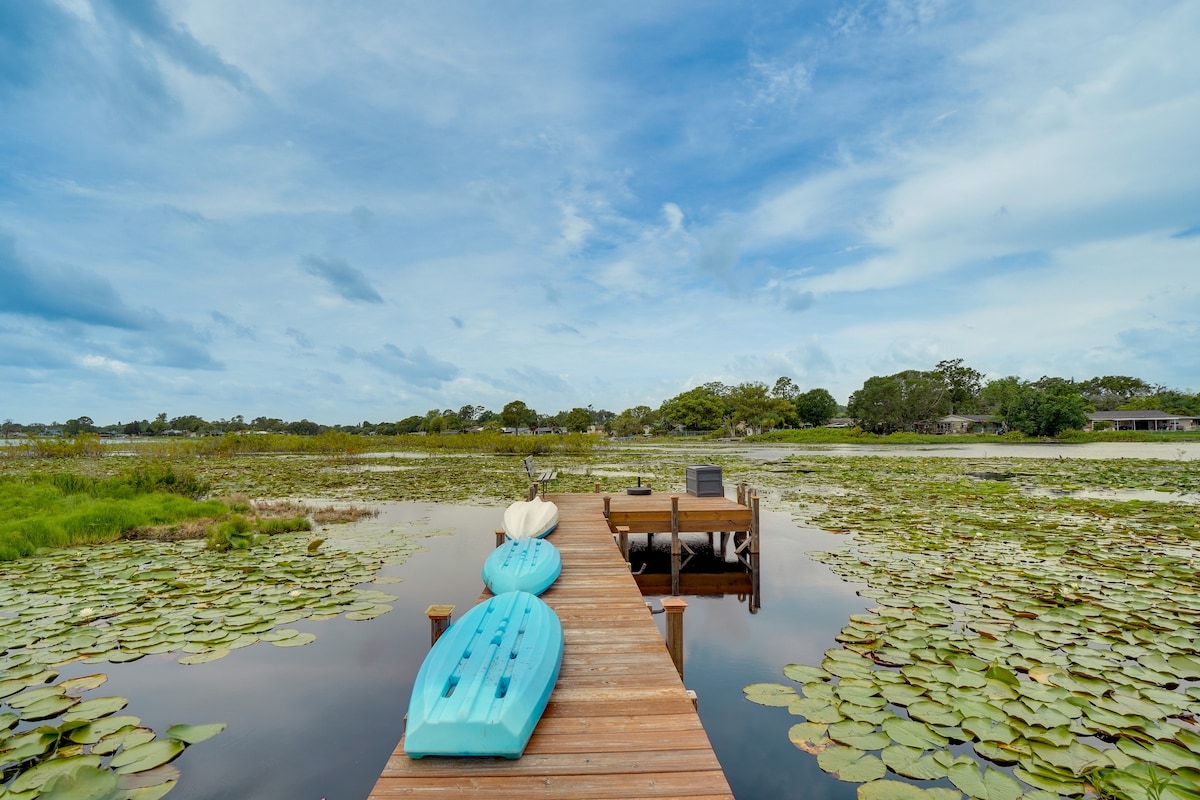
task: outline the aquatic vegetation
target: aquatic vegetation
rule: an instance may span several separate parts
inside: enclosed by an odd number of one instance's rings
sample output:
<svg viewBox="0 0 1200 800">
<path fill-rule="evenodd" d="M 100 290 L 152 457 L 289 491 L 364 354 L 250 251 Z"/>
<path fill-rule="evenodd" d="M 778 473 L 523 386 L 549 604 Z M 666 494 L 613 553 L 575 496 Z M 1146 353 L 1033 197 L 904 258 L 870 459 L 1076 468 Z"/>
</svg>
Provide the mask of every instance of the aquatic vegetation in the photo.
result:
<svg viewBox="0 0 1200 800">
<path fill-rule="evenodd" d="M 233 650 L 265 642 L 280 647 L 299 647 L 315 641 L 316 634 L 287 627 L 297 621 L 329 619 L 341 615 L 354 620 L 369 620 L 389 611 L 396 596 L 368 587 L 384 563 L 401 563 L 419 548 L 414 535 L 367 524 L 350 529 L 325 529 L 323 547 L 311 547 L 307 536 L 264 535 L 252 550 L 208 551 L 202 542 L 117 542 L 49 551 L 0 566 L 0 768 L 10 797 L 55 797 L 73 780 L 84 797 L 159 797 L 175 783 L 174 767 L 161 767 L 190 745 L 217 731 L 207 726 L 169 728 L 162 737 L 141 726 L 136 717 L 117 715 L 127 704 L 123 698 L 82 699 L 78 693 L 104 682 L 75 679 L 52 685 L 61 666 L 73 662 L 123 664 L 151 654 L 178 654 L 179 663 L 198 666 L 229 655 Z M 124 775 L 137 772 L 143 793 L 134 793 Z M 251 533 L 250 521 L 244 518 L 238 529 Z"/>
<path fill-rule="evenodd" d="M 840 551 L 810 554 L 847 580 L 864 583 L 874 607 L 852 616 L 819 666 L 790 665 L 783 672 L 794 684 L 758 684 L 745 687 L 748 700 L 787 708 L 803 720 L 788 734 L 799 748 L 818 755 L 818 765 L 842 780 L 862 782 L 867 797 L 908 797 L 914 787 L 880 786 L 887 771 L 914 781 L 945 779 L 971 798 L 1089 796 L 1185 798 L 1200 792 L 1200 618 L 1200 534 L 1195 507 L 1178 503 L 1125 502 L 1036 496 L 1022 490 L 1035 487 L 1094 486 L 1132 488 L 1197 487 L 1197 465 L 1174 462 L 1045 462 L 859 458 L 850 462 L 805 458 L 806 480 L 845 490 L 837 493 L 794 487 L 795 496 L 812 500 L 812 521 L 830 530 L 855 534 Z"/>
<path fill-rule="evenodd" d="M 102 672 L 47 685 L 47 672 L 30 659 L 8 656 L 0 660 L 3 670 L 0 692 L 10 710 L 0 713 L 0 796 L 27 798 L 159 798 L 171 790 L 179 777 L 178 769 L 167 765 L 191 745 L 206 741 L 225 729 L 225 723 L 170 726 L 161 739 L 154 731 L 141 725 L 139 717 L 116 714 L 129 704 L 127 698 L 112 696 L 82 700 L 81 693 L 102 685 L 108 678 Z M 46 723 L 18 732 L 11 730 L 20 723 L 44 720 L 60 716 L 58 724 Z"/>
</svg>

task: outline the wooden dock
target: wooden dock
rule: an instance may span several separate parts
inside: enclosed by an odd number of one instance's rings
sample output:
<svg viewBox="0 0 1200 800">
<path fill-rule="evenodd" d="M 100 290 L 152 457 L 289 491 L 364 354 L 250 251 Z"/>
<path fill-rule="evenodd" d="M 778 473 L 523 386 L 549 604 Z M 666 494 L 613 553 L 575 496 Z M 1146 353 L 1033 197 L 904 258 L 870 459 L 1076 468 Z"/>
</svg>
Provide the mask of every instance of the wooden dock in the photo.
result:
<svg viewBox="0 0 1200 800">
<path fill-rule="evenodd" d="M 565 644 L 560 676 L 549 703 L 521 759 L 428 757 L 414 761 L 397 744 L 368 800 L 399 797 L 478 798 L 560 798 L 564 800 L 600 800 L 620 798 L 693 798 L 700 800 L 734 797 L 694 706 L 628 566 L 614 542 L 600 494 L 548 495 L 559 506 L 560 524 L 550 538 L 563 556 L 562 575 L 541 597 L 556 611 L 563 625 Z M 680 498 L 683 507 L 701 498 Z"/>
</svg>

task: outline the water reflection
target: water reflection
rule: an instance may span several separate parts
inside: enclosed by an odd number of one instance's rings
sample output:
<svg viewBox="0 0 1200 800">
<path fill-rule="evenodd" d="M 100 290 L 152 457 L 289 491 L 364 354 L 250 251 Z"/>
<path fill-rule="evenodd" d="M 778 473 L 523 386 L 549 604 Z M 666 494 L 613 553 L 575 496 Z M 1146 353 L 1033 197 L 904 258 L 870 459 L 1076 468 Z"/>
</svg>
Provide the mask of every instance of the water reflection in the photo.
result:
<svg viewBox="0 0 1200 800">
<path fill-rule="evenodd" d="M 819 664 L 825 650 L 836 645 L 834 638 L 851 613 L 862 612 L 867 603 L 855 594 L 859 586 L 848 584 L 806 555 L 808 551 L 838 548 L 846 539 L 819 530 L 798 527 L 788 514 L 763 510 L 762 611 L 752 616 L 736 595 L 717 597 L 685 597 L 690 604 L 685 614 L 685 684 L 697 693 L 699 713 L 737 800 L 765 800 L 794 797 L 849 800 L 856 797 L 857 785 L 839 781 L 821 771 L 813 757 L 799 751 L 788 741 L 787 730 L 800 719 L 781 709 L 754 705 L 743 698 L 742 687 L 753 682 L 785 682 L 782 666 L 794 662 Z M 662 615 L 655 616 L 661 629 L 664 623 Z"/>
</svg>

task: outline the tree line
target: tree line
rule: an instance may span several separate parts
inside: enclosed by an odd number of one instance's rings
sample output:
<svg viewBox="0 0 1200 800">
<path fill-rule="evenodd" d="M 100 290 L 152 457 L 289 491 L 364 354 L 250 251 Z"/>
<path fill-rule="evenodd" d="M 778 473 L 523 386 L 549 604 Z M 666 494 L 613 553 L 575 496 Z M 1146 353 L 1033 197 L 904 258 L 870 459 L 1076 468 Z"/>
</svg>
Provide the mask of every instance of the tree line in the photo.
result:
<svg viewBox="0 0 1200 800">
<path fill-rule="evenodd" d="M 963 363 L 963 359 L 942 360 L 931 371 L 906 370 L 892 375 L 869 377 L 860 389 L 850 395 L 846 412 L 862 430 L 883 434 L 905 431 L 920 431 L 939 418 L 949 414 L 985 415 L 1009 430 L 1032 436 L 1055 436 L 1067 430 L 1084 428 L 1092 411 L 1153 410 L 1189 416 L 1200 416 L 1200 393 L 1193 395 L 1128 376 L 1097 376 L 1084 381 L 1046 375 L 1032 382 L 1009 376 L 985 382 L 983 374 Z"/>
<path fill-rule="evenodd" d="M 771 429 L 822 426 L 840 414 L 863 430 L 879 434 L 926 430 L 945 414 L 983 414 L 1009 430 L 1033 436 L 1053 436 L 1065 430 L 1083 428 L 1091 411 L 1147 409 L 1200 417 L 1200 393 L 1194 395 L 1127 376 L 1099 376 L 1084 381 L 1046 376 L 1030 382 L 1013 375 L 985 382 L 983 374 L 958 359 L 948 359 L 929 370 L 907 370 L 890 375 L 869 377 L 842 408 L 824 387 L 804 388 L 785 375 L 770 386 L 763 382 L 705 383 L 663 401 L 656 409 L 642 404 L 618 413 L 586 406 L 544 415 L 517 398 L 496 412 L 481 405 L 464 405 L 457 409 L 434 409 L 398 420 L 327 426 L 306 419 L 291 421 L 260 416 L 248 421 L 242 415 L 210 422 L 192 414 L 169 418 L 162 412 L 153 419 L 99 426 L 85 415 L 62 423 L 20 425 L 7 419 L 0 427 L 0 436 L 40 435 L 48 429 L 61 428 L 62 435 L 72 437 L 82 433 L 141 436 L 198 435 L 263 432 L 315 435 L 331 430 L 360 435 L 442 434 L 481 430 L 582 432 L 595 429 L 619 436 L 681 432 L 721 433 L 731 436 L 758 433 Z"/>
</svg>

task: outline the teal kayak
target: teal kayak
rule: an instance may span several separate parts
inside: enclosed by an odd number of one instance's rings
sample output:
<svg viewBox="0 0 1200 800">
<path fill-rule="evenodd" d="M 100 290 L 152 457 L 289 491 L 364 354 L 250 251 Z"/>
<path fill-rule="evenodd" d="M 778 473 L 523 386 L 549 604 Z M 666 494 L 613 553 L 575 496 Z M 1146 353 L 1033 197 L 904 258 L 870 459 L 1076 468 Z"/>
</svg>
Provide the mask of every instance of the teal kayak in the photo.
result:
<svg viewBox="0 0 1200 800">
<path fill-rule="evenodd" d="M 530 539 L 510 540 L 494 550 L 485 561 L 482 570 L 483 581 L 490 591 L 497 595 L 511 591 L 523 591 L 540 596 L 561 574 L 562 560 L 557 548 L 546 539 Z"/>
<path fill-rule="evenodd" d="M 559 673 L 563 651 L 562 625 L 552 608 L 531 593 L 516 591 L 499 594 L 477 605 L 446 630 L 431 649 L 418 671 L 409 705 L 404 750 L 413 759 L 428 756 L 497 756 L 519 759 L 548 702 Z"/>
</svg>

